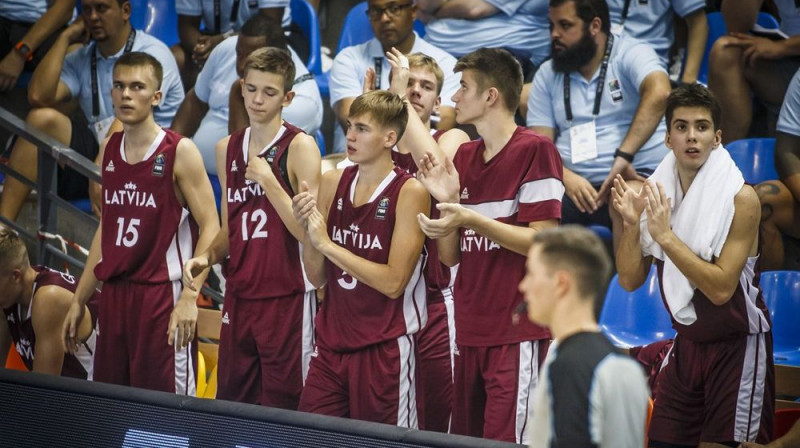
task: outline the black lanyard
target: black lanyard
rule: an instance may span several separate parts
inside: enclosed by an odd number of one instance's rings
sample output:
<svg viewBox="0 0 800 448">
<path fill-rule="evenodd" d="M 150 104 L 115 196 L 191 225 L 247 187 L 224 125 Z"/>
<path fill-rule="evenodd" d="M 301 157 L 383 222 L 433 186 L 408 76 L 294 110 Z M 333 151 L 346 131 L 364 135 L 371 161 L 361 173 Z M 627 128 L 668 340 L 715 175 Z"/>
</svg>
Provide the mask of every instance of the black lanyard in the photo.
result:
<svg viewBox="0 0 800 448">
<path fill-rule="evenodd" d="M 97 69 L 97 49 L 95 44 L 91 54 L 91 65 L 92 75 L 91 79 L 92 99 L 92 116 L 96 118 L 100 113 L 98 80 Z M 123 52 L 127 53 L 131 51 L 135 40 L 136 30 L 132 28 L 127 39 Z"/>
<path fill-rule="evenodd" d="M 381 84 L 382 69 L 383 57 L 374 57 L 373 60 L 374 60 L 375 82 L 375 89 L 381 89 Z"/>
<path fill-rule="evenodd" d="M 224 32 L 221 29 L 221 0 L 214 0 L 213 6 L 214 12 L 214 22 L 215 28 L 214 32 L 221 34 Z M 240 2 L 240 0 L 234 0 L 233 2 L 232 9 L 230 15 L 230 23 L 232 28 L 238 17 L 238 13 Z"/>
<path fill-rule="evenodd" d="M 603 58 L 597 85 L 595 101 L 594 100 L 593 116 L 596 117 L 599 113 L 608 65 L 613 45 L 614 38 L 613 34 L 608 34 L 605 52 Z M 564 106 L 565 108 L 567 121 L 570 122 L 573 120 L 573 116 L 571 108 L 570 91 L 570 73 L 564 73 Z"/>
<path fill-rule="evenodd" d="M 629 13 L 630 3 L 631 5 L 631 0 L 625 0 L 624 3 L 623 9 L 621 15 L 620 26 L 623 27 L 626 20 Z"/>
</svg>

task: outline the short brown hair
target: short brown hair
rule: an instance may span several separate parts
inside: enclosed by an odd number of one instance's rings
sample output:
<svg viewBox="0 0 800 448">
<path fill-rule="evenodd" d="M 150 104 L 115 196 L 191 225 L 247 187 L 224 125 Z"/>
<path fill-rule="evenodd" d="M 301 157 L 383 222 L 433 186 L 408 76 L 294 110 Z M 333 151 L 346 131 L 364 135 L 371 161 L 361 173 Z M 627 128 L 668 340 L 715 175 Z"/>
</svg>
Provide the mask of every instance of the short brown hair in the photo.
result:
<svg viewBox="0 0 800 448">
<path fill-rule="evenodd" d="M 486 90 L 494 86 L 500 93 L 507 110 L 515 112 L 519 104 L 523 81 L 523 75 L 520 63 L 507 50 L 491 48 L 482 48 L 461 57 L 457 62 L 454 69 L 456 73 L 468 70 L 476 71 L 476 77 L 479 89 Z"/>
<path fill-rule="evenodd" d="M 8 270 L 25 267 L 29 264 L 26 247 L 16 232 L 7 228 L 0 228 L 0 272 L 4 272 Z"/>
<path fill-rule="evenodd" d="M 283 77 L 284 90 L 284 94 L 288 92 L 292 89 L 294 82 L 296 70 L 291 55 L 288 50 L 272 47 L 264 47 L 252 52 L 246 59 L 243 71 L 242 78 L 246 77 L 247 73 L 250 69 L 276 74 Z"/>
<path fill-rule="evenodd" d="M 680 86 L 673 90 L 668 97 L 666 105 L 665 116 L 667 123 L 667 129 L 671 131 L 672 120 L 675 109 L 682 107 L 697 107 L 705 109 L 710 112 L 713 123 L 714 132 L 720 129 L 722 114 L 722 109 L 718 101 L 712 92 L 707 88 L 700 84 L 689 84 Z"/>
<path fill-rule="evenodd" d="M 409 63 L 409 68 L 420 68 L 425 69 L 434 74 L 437 84 L 437 95 L 441 94 L 444 81 L 444 73 L 436 61 L 431 57 L 422 53 L 414 53 L 407 56 Z"/>
<path fill-rule="evenodd" d="M 594 300 L 596 313 L 603 302 L 612 271 L 611 258 L 599 237 L 585 227 L 577 225 L 567 225 L 540 231 L 534 235 L 533 245 L 538 247 L 543 261 L 546 265 L 571 271 L 575 280 L 579 294 L 582 298 Z"/>
<path fill-rule="evenodd" d="M 161 88 L 163 77 L 163 68 L 160 62 L 148 53 L 134 51 L 132 52 L 125 53 L 114 63 L 114 70 L 121 66 L 132 67 L 150 67 L 157 82 L 156 91 Z"/>
<path fill-rule="evenodd" d="M 374 121 L 379 125 L 385 128 L 388 127 L 394 129 L 397 133 L 397 139 L 400 140 L 406 127 L 408 120 L 408 111 L 404 102 L 398 95 L 384 90 L 375 90 L 363 94 L 357 97 L 353 102 L 349 111 L 349 117 L 357 117 L 369 114 Z"/>
</svg>

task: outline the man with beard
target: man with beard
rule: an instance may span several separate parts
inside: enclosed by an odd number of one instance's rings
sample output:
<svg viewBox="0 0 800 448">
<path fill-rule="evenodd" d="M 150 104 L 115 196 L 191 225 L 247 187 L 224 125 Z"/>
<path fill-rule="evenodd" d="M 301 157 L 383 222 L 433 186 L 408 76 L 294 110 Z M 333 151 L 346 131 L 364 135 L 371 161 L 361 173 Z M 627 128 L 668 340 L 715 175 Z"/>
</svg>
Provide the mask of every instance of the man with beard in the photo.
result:
<svg viewBox="0 0 800 448">
<path fill-rule="evenodd" d="M 544 64 L 536 74 L 528 101 L 527 124 L 533 130 L 554 140 L 564 163 L 564 184 L 567 190 L 562 202 L 562 223 L 597 224 L 612 228 L 607 203 L 612 180 L 618 173 L 626 180 L 637 180 L 641 175 L 651 173 L 667 152 L 664 145 L 665 127 L 663 119 L 666 98 L 670 91 L 669 79 L 657 55 L 649 46 L 627 36 L 616 36 L 610 33 L 609 11 L 605 0 L 551 0 L 549 12 L 551 27 L 552 59 Z"/>
<path fill-rule="evenodd" d="M 404 54 L 422 53 L 435 59 L 445 75 L 441 96 L 443 101 L 439 109 L 439 117 L 437 129 L 451 129 L 455 123 L 455 112 L 451 98 L 458 88 L 460 76 L 452 71 L 456 62 L 454 57 L 420 38 L 412 29 L 418 7 L 410 0 L 368 0 L 367 12 L 375 37 L 364 43 L 343 49 L 336 57 L 330 72 L 330 102 L 341 128 L 346 130 L 350 106 L 356 97 L 362 94 L 367 69 L 373 67 L 375 75 L 373 88 L 378 89 L 388 89 L 391 67 L 384 55 L 394 47 Z M 336 129 L 334 147 L 336 152 L 344 151 L 346 146 L 343 131 Z"/>
</svg>

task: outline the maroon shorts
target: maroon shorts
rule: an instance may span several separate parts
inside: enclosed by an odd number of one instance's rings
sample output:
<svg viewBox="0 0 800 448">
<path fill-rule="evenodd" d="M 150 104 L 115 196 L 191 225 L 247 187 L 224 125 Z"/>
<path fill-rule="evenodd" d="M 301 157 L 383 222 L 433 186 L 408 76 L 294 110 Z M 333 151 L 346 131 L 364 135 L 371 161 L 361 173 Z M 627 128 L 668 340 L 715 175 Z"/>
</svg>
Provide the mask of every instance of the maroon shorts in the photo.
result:
<svg viewBox="0 0 800 448">
<path fill-rule="evenodd" d="M 417 428 L 415 369 L 415 352 L 413 336 L 406 335 L 394 340 L 372 345 L 353 352 L 334 352 L 319 346 L 312 357 L 306 383 L 300 400 L 299 411 L 370 421 L 412 428 Z"/>
<path fill-rule="evenodd" d="M 702 442 L 712 442 L 721 443 L 755 441 L 765 443 L 771 440 L 774 403 L 774 372 L 772 354 L 772 333 L 762 333 L 725 341 L 705 343 L 697 343 L 680 336 L 676 337 L 672 348 L 665 361 L 657 383 L 657 395 L 650 425 L 649 440 L 673 444 L 695 446 Z"/>
<path fill-rule="evenodd" d="M 445 302 L 441 302 L 427 305 L 428 320 L 426 326 L 415 335 L 417 346 L 417 402 L 419 422 L 419 429 L 447 433 L 449 428 L 452 404 L 452 379 L 453 373 L 451 355 L 449 317 Z"/>
<path fill-rule="evenodd" d="M 539 380 L 539 370 L 545 359 L 550 342 L 546 339 L 491 347 L 472 347 L 458 346 L 455 355 L 454 395 L 451 433 L 510 442 L 527 444 L 527 418 L 532 407 L 532 392 Z"/>
<path fill-rule="evenodd" d="M 217 398 L 228 400 L 293 410 L 297 409 L 304 379 L 312 349 L 313 321 L 316 310 L 316 293 L 311 292 L 282 297 L 256 300 L 242 300 L 226 294 L 222 315 L 218 368 L 218 381 Z"/>
<path fill-rule="evenodd" d="M 171 314 L 182 289 L 180 281 L 155 284 L 140 284 L 123 281 L 109 281 L 104 283 L 99 307 L 97 347 L 95 357 L 94 380 L 104 382 L 188 395 L 195 395 L 196 344 L 192 343 L 188 348 L 178 351 L 167 343 L 167 334 Z"/>
</svg>

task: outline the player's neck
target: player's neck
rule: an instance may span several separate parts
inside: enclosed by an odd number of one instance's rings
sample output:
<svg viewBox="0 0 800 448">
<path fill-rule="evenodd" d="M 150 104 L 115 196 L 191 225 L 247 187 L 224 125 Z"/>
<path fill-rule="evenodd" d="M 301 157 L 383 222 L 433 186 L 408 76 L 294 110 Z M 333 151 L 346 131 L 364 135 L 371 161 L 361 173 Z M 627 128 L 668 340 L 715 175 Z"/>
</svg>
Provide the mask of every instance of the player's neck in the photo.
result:
<svg viewBox="0 0 800 448">
<path fill-rule="evenodd" d="M 607 35 L 601 32 L 598 35 L 596 40 L 597 44 L 597 51 L 590 61 L 579 69 L 580 74 L 587 80 L 591 80 L 598 68 L 601 64 L 605 54 L 607 39 Z"/>
<path fill-rule="evenodd" d="M 500 110 L 490 111 L 479 120 L 475 124 L 478 135 L 483 139 L 485 148 L 484 159 L 487 161 L 499 153 L 506 145 L 513 135 L 517 128 L 516 123 L 511 115 Z"/>
<path fill-rule="evenodd" d="M 593 307 L 588 301 L 586 306 L 568 306 L 562 307 L 553 313 L 556 317 L 550 324 L 549 328 L 554 339 L 561 341 L 575 334 L 585 332 L 599 332 L 599 325 L 595 319 Z"/>
<path fill-rule="evenodd" d="M 390 153 L 386 153 L 368 162 L 363 162 L 358 164 L 358 181 L 357 188 L 360 186 L 368 189 L 372 191 L 385 179 L 394 166 Z"/>
<path fill-rule="evenodd" d="M 680 182 L 683 194 L 685 195 L 693 182 L 698 173 L 698 170 L 690 170 L 682 169 L 679 165 L 677 168 L 679 180 Z"/>
<path fill-rule="evenodd" d="M 97 49 L 103 57 L 108 57 L 116 54 L 121 50 L 122 50 L 127 42 L 128 37 L 132 29 L 130 23 L 126 23 L 120 31 L 114 36 L 109 36 L 106 40 L 97 43 Z"/>
<path fill-rule="evenodd" d="M 151 113 L 147 119 L 137 123 L 127 124 L 123 123 L 123 127 L 125 139 L 125 146 L 124 150 L 129 161 L 139 161 L 142 159 L 161 130 L 160 126 L 155 122 Z"/>
<path fill-rule="evenodd" d="M 276 114 L 275 118 L 266 122 L 250 122 L 250 148 L 259 152 L 269 144 L 271 143 L 277 134 L 283 122 L 280 114 Z"/>
</svg>

